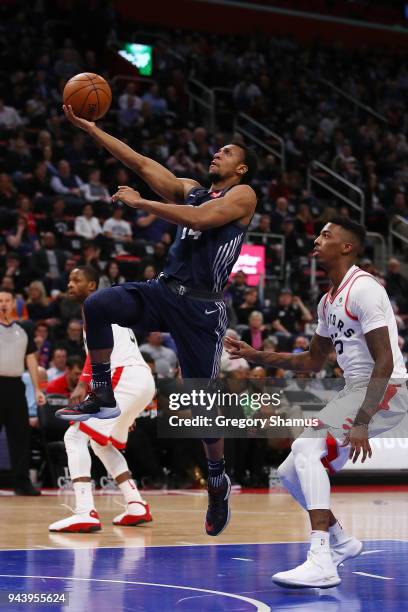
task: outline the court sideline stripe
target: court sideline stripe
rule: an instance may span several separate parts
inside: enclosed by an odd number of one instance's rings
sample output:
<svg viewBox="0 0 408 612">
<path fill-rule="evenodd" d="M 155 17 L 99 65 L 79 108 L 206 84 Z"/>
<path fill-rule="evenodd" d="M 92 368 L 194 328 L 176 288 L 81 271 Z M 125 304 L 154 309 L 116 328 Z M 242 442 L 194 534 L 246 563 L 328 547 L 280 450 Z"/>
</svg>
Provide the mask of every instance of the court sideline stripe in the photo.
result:
<svg viewBox="0 0 408 612">
<path fill-rule="evenodd" d="M 73 577 L 51 576 L 27 575 L 22 575 L 0 574 L 0 578 L 21 578 L 59 580 L 70 580 L 88 582 L 93 582 L 115 584 L 123 584 L 158 587 L 200 592 L 227 597 L 246 602 L 254 606 L 258 612 L 271 612 L 271 608 L 266 604 L 257 600 L 237 594 L 233 594 L 220 591 L 187 586 L 173 585 L 146 582 L 106 579 L 89 578 Z"/>
<path fill-rule="evenodd" d="M 356 571 L 352 573 L 354 574 L 378 579 L 387 580 L 394 580 L 394 578 L 392 577 L 387 577 L 373 574 L 362 572 Z"/>
</svg>

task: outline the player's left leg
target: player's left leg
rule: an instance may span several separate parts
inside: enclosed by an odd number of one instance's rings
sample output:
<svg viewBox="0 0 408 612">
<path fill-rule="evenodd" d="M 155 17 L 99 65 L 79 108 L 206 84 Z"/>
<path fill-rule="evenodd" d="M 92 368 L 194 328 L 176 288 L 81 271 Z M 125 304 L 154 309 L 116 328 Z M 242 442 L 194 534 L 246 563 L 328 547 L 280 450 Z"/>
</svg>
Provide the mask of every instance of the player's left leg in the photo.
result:
<svg viewBox="0 0 408 612">
<path fill-rule="evenodd" d="M 133 479 L 125 458 L 119 449 L 123 450 L 126 446 L 129 428 L 134 422 L 137 417 L 153 399 L 155 391 L 154 380 L 149 369 L 143 366 L 129 366 L 124 368 L 119 382 L 114 390 L 117 401 L 121 407 L 121 415 L 112 422 L 112 426 L 109 431 L 109 439 L 101 440 L 96 434 L 91 443 L 92 449 L 100 459 L 110 475 L 114 478 L 123 495 L 126 506 L 125 511 L 113 519 L 113 524 L 121 526 L 133 526 L 152 521 L 149 505 L 142 497 Z M 106 429 L 107 422 L 91 419 L 92 426 L 99 430 Z M 89 427 L 89 422 L 84 426 Z"/>
<path fill-rule="evenodd" d="M 101 530 L 101 523 L 98 514 L 95 509 L 94 497 L 92 492 L 91 473 L 91 458 L 88 445 L 90 440 L 89 436 L 80 430 L 77 424 L 70 426 L 65 434 L 64 439 L 68 460 L 68 465 L 74 489 L 76 504 L 73 514 L 68 517 L 55 522 L 49 525 L 49 531 L 56 532 L 87 533 Z"/>
<path fill-rule="evenodd" d="M 183 378 L 188 385 L 189 379 L 196 382 L 201 386 L 208 384 L 218 376 L 223 340 L 227 326 L 226 306 L 223 302 L 206 302 L 186 298 L 183 302 L 183 316 L 181 320 L 174 319 L 167 322 L 177 346 L 179 359 Z M 205 528 L 207 534 L 211 536 L 217 536 L 227 527 L 231 515 L 229 501 L 231 482 L 225 470 L 224 447 L 224 440 L 220 438 L 202 438 L 208 466 L 208 507 L 206 515 Z"/>
</svg>

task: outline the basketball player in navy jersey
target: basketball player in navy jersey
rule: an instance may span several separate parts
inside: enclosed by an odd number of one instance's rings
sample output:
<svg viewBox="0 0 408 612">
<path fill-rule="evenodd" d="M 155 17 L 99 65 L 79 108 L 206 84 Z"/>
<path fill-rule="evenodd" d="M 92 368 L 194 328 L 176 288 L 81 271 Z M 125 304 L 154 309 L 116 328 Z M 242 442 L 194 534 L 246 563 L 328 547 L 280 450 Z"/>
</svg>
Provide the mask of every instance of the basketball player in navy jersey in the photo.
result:
<svg viewBox="0 0 408 612">
<path fill-rule="evenodd" d="M 227 321 L 223 292 L 234 264 L 238 257 L 248 226 L 256 207 L 256 194 L 248 184 L 256 173 L 257 159 L 253 151 L 237 143 L 226 145 L 216 152 L 209 168 L 210 189 L 203 188 L 196 180 L 177 178 L 167 169 L 155 161 L 137 153 L 124 143 L 104 132 L 93 123 L 77 117 L 69 106 L 64 108 L 65 115 L 73 125 L 82 129 L 120 161 L 140 176 L 165 202 L 144 200 L 139 193 L 127 186 L 120 186 L 112 199 L 153 214 L 178 226 L 175 240 L 171 247 L 164 270 L 157 279 L 146 282 L 132 282 L 99 291 L 88 298 L 84 304 L 84 314 L 89 352 L 92 364 L 92 392 L 87 399 L 74 407 L 59 411 L 59 416 L 71 421 L 82 421 L 91 417 L 112 418 L 120 414 L 111 386 L 110 359 L 113 345 L 112 324 L 133 328 L 140 333 L 159 330 L 170 332 L 176 343 L 183 378 L 210 379 L 217 377 Z M 206 519 L 207 535 L 215 536 L 221 533 L 228 523 L 230 514 L 228 500 L 231 482 L 225 472 L 222 439 L 204 439 L 204 446 L 208 462 L 209 477 L 208 481 L 209 503 Z"/>
</svg>

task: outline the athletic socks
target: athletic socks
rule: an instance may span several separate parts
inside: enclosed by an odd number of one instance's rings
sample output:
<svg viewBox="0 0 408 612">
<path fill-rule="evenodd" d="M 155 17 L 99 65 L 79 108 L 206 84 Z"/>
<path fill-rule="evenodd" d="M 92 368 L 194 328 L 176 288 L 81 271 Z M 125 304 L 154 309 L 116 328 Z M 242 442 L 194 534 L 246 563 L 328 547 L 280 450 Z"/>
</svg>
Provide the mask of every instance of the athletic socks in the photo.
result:
<svg viewBox="0 0 408 612">
<path fill-rule="evenodd" d="M 224 457 L 218 461 L 214 461 L 208 460 L 208 486 L 211 487 L 218 488 L 222 483 L 224 478 L 225 472 L 225 462 Z"/>
<path fill-rule="evenodd" d="M 330 554 L 329 537 L 329 532 L 317 530 L 313 530 L 311 533 L 311 545 L 310 550 L 314 553 L 319 554 L 326 553 Z"/>
<path fill-rule="evenodd" d="M 142 498 L 135 482 L 131 479 L 129 479 L 117 485 L 122 493 L 127 504 L 133 502 L 143 502 L 143 498 Z"/>
<path fill-rule="evenodd" d="M 92 388 L 98 396 L 100 393 L 104 394 L 105 392 L 112 393 L 111 370 L 110 361 L 106 362 L 100 362 L 92 363 Z"/>
<path fill-rule="evenodd" d="M 330 546 L 335 546 L 344 542 L 350 539 L 343 529 L 339 522 L 336 522 L 333 526 L 329 527 L 330 541 Z"/>
<path fill-rule="evenodd" d="M 76 501 L 76 505 L 75 512 L 79 514 L 84 513 L 88 513 L 95 508 L 92 490 L 92 482 L 74 482 L 73 485 Z"/>
</svg>

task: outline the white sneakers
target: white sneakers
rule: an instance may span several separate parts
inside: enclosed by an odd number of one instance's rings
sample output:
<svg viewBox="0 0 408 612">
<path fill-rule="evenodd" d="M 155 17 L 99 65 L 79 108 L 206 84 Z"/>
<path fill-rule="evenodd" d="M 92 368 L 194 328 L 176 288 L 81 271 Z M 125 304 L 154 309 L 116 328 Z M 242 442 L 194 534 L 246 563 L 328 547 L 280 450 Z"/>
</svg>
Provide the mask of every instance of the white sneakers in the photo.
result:
<svg viewBox="0 0 408 612">
<path fill-rule="evenodd" d="M 89 512 L 83 512 L 79 513 L 75 512 L 70 516 L 55 522 L 49 525 L 49 532 L 78 533 L 87 533 L 100 531 L 102 527 L 99 516 L 96 510 L 92 510 Z M 130 502 L 125 506 L 126 510 L 121 514 L 117 516 L 113 519 L 113 524 L 117 526 L 136 526 L 140 524 L 153 521 L 149 506 L 146 502 Z"/>
<path fill-rule="evenodd" d="M 94 509 L 89 512 L 81 513 L 76 513 L 64 519 L 55 522 L 49 525 L 49 531 L 54 532 L 79 533 L 88 533 L 101 530 L 101 524 L 98 513 Z"/>
<path fill-rule="evenodd" d="M 329 553 L 316 553 L 310 550 L 304 563 L 291 570 L 278 573 L 272 576 L 272 580 L 280 586 L 292 588 L 322 588 L 324 589 L 334 587 L 340 584 L 341 580 L 337 572 L 337 569 L 333 562 Z"/>
<path fill-rule="evenodd" d="M 351 537 L 340 544 L 330 547 L 330 554 L 325 553 L 316 553 L 310 550 L 304 563 L 291 570 L 284 572 L 280 572 L 272 576 L 272 581 L 281 586 L 288 588 L 320 588 L 324 589 L 337 586 L 341 583 L 341 579 L 338 574 L 337 569 L 338 565 L 348 559 L 356 557 L 362 552 L 363 544 L 357 538 Z"/>
<path fill-rule="evenodd" d="M 143 523 L 151 522 L 153 519 L 150 510 L 149 505 L 145 502 L 139 501 L 141 502 L 131 502 L 127 504 L 125 512 L 117 516 L 113 520 L 113 524 L 117 526 L 136 526 Z"/>
<path fill-rule="evenodd" d="M 363 543 L 354 537 L 350 537 L 345 541 L 341 543 L 334 545 L 330 546 L 331 555 L 334 563 L 337 568 L 341 563 L 347 560 L 359 556 L 363 549 Z"/>
</svg>

